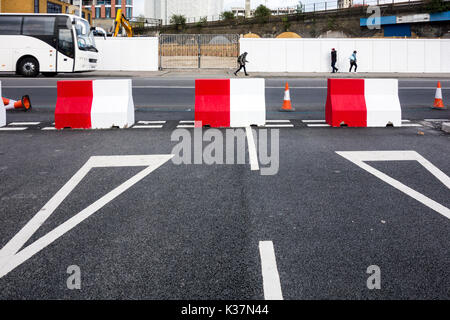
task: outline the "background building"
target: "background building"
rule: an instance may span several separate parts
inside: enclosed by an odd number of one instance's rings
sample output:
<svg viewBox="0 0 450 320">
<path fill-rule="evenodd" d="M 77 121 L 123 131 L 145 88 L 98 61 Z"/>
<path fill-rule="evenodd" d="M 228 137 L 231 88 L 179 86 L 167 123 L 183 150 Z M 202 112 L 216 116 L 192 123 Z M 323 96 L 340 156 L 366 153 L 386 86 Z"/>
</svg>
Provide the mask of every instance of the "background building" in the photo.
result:
<svg viewBox="0 0 450 320">
<path fill-rule="evenodd" d="M 133 16 L 133 0 L 82 0 L 84 8 L 92 10 L 93 16 L 93 25 L 101 27 L 108 31 L 111 31 L 113 27 L 116 14 L 118 9 L 122 9 L 124 14 L 130 20 Z M 70 0 L 74 5 L 79 6 L 80 0 Z"/>
<path fill-rule="evenodd" d="M 194 0 L 196 1 L 188 0 L 145 0 L 145 17 L 150 18 L 161 19 L 164 24 L 168 24 L 172 15 L 183 15 L 188 19 L 187 22 L 192 22 L 199 21 L 200 18 L 207 17 L 208 21 L 219 19 L 220 15 L 223 12 L 224 0 Z"/>
<path fill-rule="evenodd" d="M 246 0 L 245 5 L 245 10 L 244 14 L 246 18 L 249 18 L 251 15 L 251 2 L 250 0 Z"/>
<path fill-rule="evenodd" d="M 71 0 L 0 0 L 0 12 L 5 13 L 62 13 L 79 14 L 79 8 L 73 6 Z M 91 10 L 87 8 L 83 10 L 83 17 L 92 23 L 92 17 Z"/>
<path fill-rule="evenodd" d="M 353 4 L 353 0 L 338 0 L 338 8 L 350 8 Z"/>
</svg>

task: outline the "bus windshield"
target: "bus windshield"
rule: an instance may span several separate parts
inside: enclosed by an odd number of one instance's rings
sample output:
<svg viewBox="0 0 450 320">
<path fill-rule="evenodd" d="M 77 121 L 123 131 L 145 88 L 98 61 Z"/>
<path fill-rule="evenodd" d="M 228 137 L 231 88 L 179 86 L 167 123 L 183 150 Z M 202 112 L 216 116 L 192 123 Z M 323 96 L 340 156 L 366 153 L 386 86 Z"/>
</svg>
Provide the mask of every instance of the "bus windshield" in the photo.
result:
<svg viewBox="0 0 450 320">
<path fill-rule="evenodd" d="M 78 46 L 80 50 L 90 51 L 94 51 L 97 52 L 95 44 L 95 40 L 92 32 L 91 32 L 89 23 L 87 21 L 79 19 L 75 19 L 75 26 Z"/>
</svg>

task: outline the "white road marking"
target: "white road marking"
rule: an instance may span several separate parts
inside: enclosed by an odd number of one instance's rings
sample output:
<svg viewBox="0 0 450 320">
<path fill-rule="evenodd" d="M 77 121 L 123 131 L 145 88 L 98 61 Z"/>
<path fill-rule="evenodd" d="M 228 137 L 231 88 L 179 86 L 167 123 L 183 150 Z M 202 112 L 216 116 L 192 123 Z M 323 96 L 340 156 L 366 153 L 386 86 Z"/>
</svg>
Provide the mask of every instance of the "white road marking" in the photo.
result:
<svg viewBox="0 0 450 320">
<path fill-rule="evenodd" d="M 431 173 L 448 188 L 450 189 L 450 177 L 440 170 L 427 160 L 415 151 L 357 151 L 353 152 L 335 152 L 338 154 L 392 186 L 446 217 L 446 218 L 450 219 L 450 209 L 444 206 L 420 193 L 385 174 L 365 163 L 367 161 L 417 161 L 427 170 Z"/>
<path fill-rule="evenodd" d="M 54 127 L 45 127 L 40 130 L 44 131 L 56 130 L 58 130 Z"/>
<path fill-rule="evenodd" d="M 450 119 L 424 119 L 425 121 L 436 122 L 443 122 L 450 121 Z"/>
<path fill-rule="evenodd" d="M 57 86 L 56 85 L 52 86 L 32 86 L 28 85 L 24 86 L 23 85 L 21 86 L 2 86 L 3 88 L 18 89 L 38 89 L 51 88 L 55 88 L 56 90 Z"/>
<path fill-rule="evenodd" d="M 135 129 L 159 129 L 163 128 L 163 125 L 136 125 L 131 128 Z"/>
<path fill-rule="evenodd" d="M 436 90 L 436 87 L 399 87 L 399 90 Z M 443 91 L 444 90 L 450 89 L 450 87 L 442 87 Z"/>
<path fill-rule="evenodd" d="M 93 156 L 84 165 L 47 203 L 0 251 L 0 279 L 27 260 L 79 224 L 134 185 L 158 168 L 173 157 L 173 155 L 141 155 L 139 156 Z M 68 220 L 21 250 L 22 246 L 28 241 L 39 228 L 52 214 L 74 189 L 92 168 L 98 168 L 100 167 L 146 167 L 146 168 Z"/>
<path fill-rule="evenodd" d="M 142 86 L 133 86 L 133 89 L 153 89 L 151 88 L 158 89 L 193 89 L 196 87 L 192 86 L 146 86 L 140 85 Z M 47 89 L 52 88 L 56 89 L 58 87 L 55 85 L 43 85 L 33 86 L 27 85 L 25 86 L 3 86 L 3 88 L 16 89 Z M 70 80 L 74 80 L 76 79 L 72 79 Z"/>
<path fill-rule="evenodd" d="M 330 127 L 330 126 L 329 124 L 325 124 L 324 122 L 324 124 L 320 123 L 321 124 L 307 124 L 308 127 Z"/>
<path fill-rule="evenodd" d="M 41 123 L 39 122 L 11 122 L 13 123 L 9 123 L 8 125 L 13 126 L 25 126 L 34 125 L 38 125 Z"/>
<path fill-rule="evenodd" d="M 415 123 L 402 123 L 402 125 L 400 126 L 405 127 L 423 127 L 423 125 Z"/>
<path fill-rule="evenodd" d="M 182 120 L 178 122 L 181 124 L 186 124 L 195 123 L 195 120 Z"/>
<path fill-rule="evenodd" d="M 263 126 L 259 126 L 259 127 L 274 128 L 292 128 L 295 126 L 292 124 L 267 124 Z"/>
<path fill-rule="evenodd" d="M 188 124 L 184 125 L 178 125 L 177 128 L 193 128 L 196 126 L 193 124 Z"/>
<path fill-rule="evenodd" d="M 193 89 L 196 87 L 194 86 L 154 86 L 148 85 L 146 86 L 142 85 L 140 86 L 133 86 L 133 88 L 140 89 L 176 89 Z"/>
<path fill-rule="evenodd" d="M 151 124 L 164 124 L 167 122 L 165 121 L 138 121 L 138 124 L 148 125 Z"/>
<path fill-rule="evenodd" d="M 281 287 L 279 275 L 277 267 L 276 260 L 273 243 L 272 241 L 259 241 L 259 248 L 261 260 L 262 274 L 263 280 L 264 296 L 265 300 L 283 300 L 282 292 Z"/>
<path fill-rule="evenodd" d="M 256 150 L 256 146 L 254 140 L 253 133 L 251 127 L 250 128 L 249 126 L 245 128 L 246 130 L 249 154 L 249 159 L 251 167 L 251 170 L 254 171 L 259 170 L 259 164 Z"/>
<path fill-rule="evenodd" d="M 400 87 L 397 89 L 402 90 L 436 90 L 436 87 Z M 288 88 L 293 89 L 327 89 L 327 87 L 325 86 L 310 87 L 304 86 L 291 86 Z M 271 87 L 266 87 L 266 89 L 284 89 L 284 87 L 277 87 L 269 86 Z M 450 87 L 442 87 L 442 90 L 445 90 L 450 89 Z"/>
<path fill-rule="evenodd" d="M 266 120 L 266 123 L 289 123 L 292 121 L 288 120 Z"/>
<path fill-rule="evenodd" d="M 327 121 L 325 120 L 302 120 L 303 123 L 324 123 Z"/>
<path fill-rule="evenodd" d="M 22 131 L 28 129 L 27 127 L 2 127 L 1 129 L 0 127 L 0 131 Z"/>
</svg>

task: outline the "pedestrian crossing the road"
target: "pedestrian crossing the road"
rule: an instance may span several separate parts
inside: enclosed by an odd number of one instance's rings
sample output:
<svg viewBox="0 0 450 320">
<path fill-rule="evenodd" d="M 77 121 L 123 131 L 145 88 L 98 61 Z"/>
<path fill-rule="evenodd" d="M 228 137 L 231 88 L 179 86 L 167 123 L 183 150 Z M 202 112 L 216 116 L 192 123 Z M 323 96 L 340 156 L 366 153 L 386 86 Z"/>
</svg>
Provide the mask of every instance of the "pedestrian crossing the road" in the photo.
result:
<svg viewBox="0 0 450 320">
<path fill-rule="evenodd" d="M 327 128 L 331 126 L 322 119 L 294 120 L 286 120 L 266 120 L 266 124 L 263 126 L 258 126 L 258 128 L 268 128 L 273 129 L 277 128 L 281 129 L 298 128 Z M 189 129 L 195 127 L 195 120 L 182 120 L 178 121 L 172 120 L 141 120 L 128 129 L 144 130 L 146 129 L 150 130 L 161 129 L 180 128 Z M 19 132 L 29 130 L 52 131 L 58 131 L 54 126 L 54 123 L 42 121 L 29 121 L 25 122 L 15 121 L 14 122 L 8 123 L 7 126 L 0 128 L 0 132 Z M 450 119 L 434 119 L 412 120 L 404 119 L 402 122 L 402 128 L 417 127 L 424 127 L 424 122 L 437 123 L 450 122 Z"/>
</svg>

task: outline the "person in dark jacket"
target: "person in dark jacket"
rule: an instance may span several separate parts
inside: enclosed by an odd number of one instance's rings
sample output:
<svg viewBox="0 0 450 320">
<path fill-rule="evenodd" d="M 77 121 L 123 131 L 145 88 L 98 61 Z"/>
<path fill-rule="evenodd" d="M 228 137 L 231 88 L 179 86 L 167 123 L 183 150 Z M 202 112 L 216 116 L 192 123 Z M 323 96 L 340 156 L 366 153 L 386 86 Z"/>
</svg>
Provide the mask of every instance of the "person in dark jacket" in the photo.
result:
<svg viewBox="0 0 450 320">
<path fill-rule="evenodd" d="M 234 74 L 236 77 L 237 75 L 237 73 L 242 69 L 244 69 L 245 75 L 245 76 L 249 76 L 246 70 L 245 64 L 250 61 L 247 61 L 246 58 L 248 54 L 249 53 L 245 52 L 243 54 L 238 57 L 239 68 Z"/>
<path fill-rule="evenodd" d="M 337 60 L 337 52 L 334 47 L 333 49 L 332 47 L 331 55 L 331 59 L 332 73 L 334 73 L 338 71 L 338 68 L 335 67 Z"/>
</svg>

